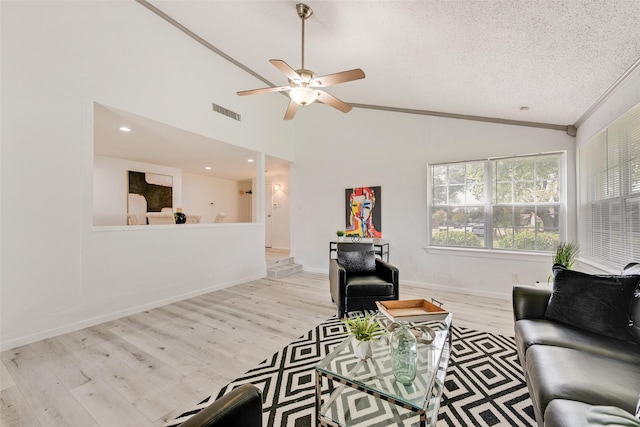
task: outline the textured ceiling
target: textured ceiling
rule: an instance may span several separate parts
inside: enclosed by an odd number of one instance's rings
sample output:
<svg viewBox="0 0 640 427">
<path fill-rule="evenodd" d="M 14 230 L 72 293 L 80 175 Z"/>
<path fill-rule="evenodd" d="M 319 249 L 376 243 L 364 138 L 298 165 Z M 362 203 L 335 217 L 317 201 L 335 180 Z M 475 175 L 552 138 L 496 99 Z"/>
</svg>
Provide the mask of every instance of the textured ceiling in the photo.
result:
<svg viewBox="0 0 640 427">
<path fill-rule="evenodd" d="M 349 103 L 361 104 L 563 125 L 574 124 L 614 82 L 640 58 L 640 0 L 462 1 L 384 1 L 308 0 L 308 4 L 315 12 L 306 22 L 305 66 L 320 75 L 361 67 L 367 75 L 365 79 L 328 88 L 328 92 Z M 301 67 L 301 23 L 295 8 L 296 1 L 180 1 L 148 0 L 151 4 L 234 59 L 278 86 L 287 84 L 286 78 L 269 63 L 269 59 L 282 59 L 295 68 Z M 256 78 L 256 87 L 238 87 L 233 90 L 244 90 L 266 86 Z M 283 98 L 283 114 L 288 102 Z M 272 93 L 254 96 L 280 96 Z"/>
<path fill-rule="evenodd" d="M 640 57 L 640 0 L 460 1 L 395 0 L 391 1 L 307 0 L 314 13 L 306 22 L 305 66 L 320 76 L 359 67 L 367 74 L 365 79 L 329 87 L 327 91 L 348 103 L 558 125 L 573 125 Z M 296 0 L 233 1 L 137 0 L 159 10 L 241 64 L 277 86 L 288 84 L 286 79 L 268 60 L 281 59 L 296 69 L 301 67 L 301 22 L 296 11 Z M 177 129 L 111 108 L 96 106 L 95 153 L 182 168 L 188 172 L 234 179 L 247 179 L 255 176 L 255 168 L 245 162 L 251 152 Z M 288 173 L 288 163 L 267 158 L 267 173 Z M 253 96 L 281 97 L 283 116 L 288 100 L 275 92 Z M 267 86 L 256 78 L 254 87 L 231 88 L 234 92 Z M 115 129 L 126 123 L 136 128 L 126 135 Z M 187 140 L 199 156 L 188 156 Z M 182 140 L 181 148 L 172 144 L 171 140 Z M 204 171 L 205 162 L 214 169 Z M 237 73 L 247 73 L 238 67 Z M 250 96 L 242 102 L 252 102 Z"/>
</svg>

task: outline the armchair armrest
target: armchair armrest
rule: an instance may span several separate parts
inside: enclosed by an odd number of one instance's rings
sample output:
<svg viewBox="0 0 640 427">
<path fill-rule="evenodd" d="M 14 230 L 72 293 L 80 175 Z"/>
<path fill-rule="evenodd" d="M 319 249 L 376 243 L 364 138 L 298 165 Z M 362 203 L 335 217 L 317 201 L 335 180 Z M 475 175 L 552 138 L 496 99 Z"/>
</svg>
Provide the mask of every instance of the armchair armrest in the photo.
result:
<svg viewBox="0 0 640 427">
<path fill-rule="evenodd" d="M 522 319 L 543 319 L 547 306 L 549 300 L 551 296 L 551 289 L 539 288 L 527 286 L 519 286 L 517 285 L 513 287 L 513 312 L 515 321 Z"/>
<path fill-rule="evenodd" d="M 399 278 L 399 270 L 394 266 L 376 257 L 376 272 L 378 276 L 384 279 L 389 282 L 393 283 L 397 285 Z"/>
<path fill-rule="evenodd" d="M 262 399 L 260 390 L 252 384 L 244 384 L 210 404 L 209 406 L 180 425 L 180 427 L 218 427 L 235 425 L 239 426 L 254 427 L 262 427 Z"/>
<path fill-rule="evenodd" d="M 330 292 L 333 299 L 336 303 L 339 303 L 339 296 L 344 292 L 344 288 L 346 285 L 346 271 L 345 267 L 340 264 L 336 259 L 330 259 L 330 270 L 329 274 L 330 282 Z"/>
</svg>

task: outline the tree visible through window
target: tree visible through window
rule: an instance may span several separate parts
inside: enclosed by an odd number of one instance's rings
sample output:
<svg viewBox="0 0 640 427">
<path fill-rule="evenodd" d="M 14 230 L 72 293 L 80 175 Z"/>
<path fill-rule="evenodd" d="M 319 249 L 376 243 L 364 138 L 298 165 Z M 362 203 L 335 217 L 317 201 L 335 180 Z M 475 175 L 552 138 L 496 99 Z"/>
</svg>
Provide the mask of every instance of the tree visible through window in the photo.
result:
<svg viewBox="0 0 640 427">
<path fill-rule="evenodd" d="M 560 186 L 563 154 L 553 154 L 507 158 L 430 166 L 431 194 L 430 205 L 431 245 L 479 248 L 489 248 L 532 251 L 552 251 L 559 242 L 562 197 Z"/>
</svg>

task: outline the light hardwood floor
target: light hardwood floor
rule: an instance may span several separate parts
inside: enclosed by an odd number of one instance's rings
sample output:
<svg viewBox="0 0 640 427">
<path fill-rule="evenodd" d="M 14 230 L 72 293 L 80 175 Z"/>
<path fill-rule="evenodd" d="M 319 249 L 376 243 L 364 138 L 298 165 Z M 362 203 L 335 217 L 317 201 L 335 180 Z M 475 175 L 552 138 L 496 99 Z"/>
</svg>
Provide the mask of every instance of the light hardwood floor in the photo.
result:
<svg viewBox="0 0 640 427">
<path fill-rule="evenodd" d="M 246 283 L 7 351 L 1 353 L 1 388 L 0 426 L 62 426 L 66 427 L 125 426 L 160 426 L 225 385 L 322 321 L 337 313 L 328 293 L 328 278 L 326 274 L 300 273 L 281 279 L 262 279 Z M 508 335 L 514 335 L 510 301 L 431 290 L 401 284 L 400 299 L 433 297 L 444 303 L 446 309 L 453 312 L 455 325 Z"/>
</svg>

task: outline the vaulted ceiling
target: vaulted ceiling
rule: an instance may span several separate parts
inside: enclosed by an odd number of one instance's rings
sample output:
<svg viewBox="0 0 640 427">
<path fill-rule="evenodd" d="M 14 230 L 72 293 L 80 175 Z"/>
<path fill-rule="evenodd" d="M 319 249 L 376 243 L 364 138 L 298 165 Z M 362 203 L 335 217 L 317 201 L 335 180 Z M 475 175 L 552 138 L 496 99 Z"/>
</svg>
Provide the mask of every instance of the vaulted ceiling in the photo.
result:
<svg viewBox="0 0 640 427">
<path fill-rule="evenodd" d="M 626 77 L 640 71 L 640 0 L 450 0 L 388 0 L 384 1 L 302 0 L 314 10 L 305 25 L 305 67 L 321 75 L 357 68 L 364 69 L 367 78 L 330 87 L 326 91 L 357 108 L 376 108 L 495 121 L 516 121 L 528 125 L 565 129 L 569 125 L 578 126 L 593 107 Z M 224 54 L 237 65 L 237 72 L 255 75 L 255 86 L 230 88 L 234 91 L 289 84 L 286 78 L 268 59 L 282 59 L 295 69 L 301 68 L 301 22 L 296 10 L 296 0 L 221 0 L 195 1 L 173 0 L 137 0 L 140 5 L 209 48 L 210 55 Z M 204 144 L 201 137 L 183 131 L 180 135 L 182 146 L 173 148 L 168 136 L 177 132 L 150 121 L 112 108 L 96 106 L 96 153 L 179 167 L 188 172 L 243 180 L 255 175 L 255 168 L 246 164 L 249 151 L 218 142 Z M 286 173 L 289 164 L 269 158 L 267 168 L 274 173 Z M 127 136 L 114 130 L 127 120 L 139 129 Z M 203 171 L 202 161 L 204 149 L 210 151 L 212 171 Z M 283 116 L 288 102 L 287 98 L 275 92 L 253 96 L 281 98 Z M 187 140 L 198 147 L 191 158 L 185 158 Z M 139 147 L 129 144 L 133 138 L 138 138 Z M 247 96 L 242 102 L 253 102 Z M 108 142 L 120 140 L 115 146 Z"/>
<path fill-rule="evenodd" d="M 484 117 L 559 125 L 574 125 L 624 73 L 639 68 L 640 51 L 640 0 L 487 0 L 389 0 L 385 1 L 303 0 L 315 13 L 306 21 L 305 66 L 320 75 L 361 67 L 366 74 L 366 79 L 330 87 L 328 92 L 357 107 L 378 107 Z M 276 86 L 287 85 L 287 79 L 268 60 L 281 58 L 295 69 L 301 66 L 301 20 L 296 13 L 296 0 L 214 1 L 138 0 L 141 5 L 166 15 L 168 22 L 177 23 Z M 256 87 L 268 86 L 256 78 Z M 255 87 L 238 87 L 234 90 L 247 90 Z M 283 96 L 283 114 L 288 103 Z M 254 96 L 280 96 L 272 93 Z"/>
</svg>

